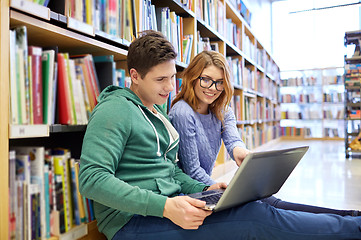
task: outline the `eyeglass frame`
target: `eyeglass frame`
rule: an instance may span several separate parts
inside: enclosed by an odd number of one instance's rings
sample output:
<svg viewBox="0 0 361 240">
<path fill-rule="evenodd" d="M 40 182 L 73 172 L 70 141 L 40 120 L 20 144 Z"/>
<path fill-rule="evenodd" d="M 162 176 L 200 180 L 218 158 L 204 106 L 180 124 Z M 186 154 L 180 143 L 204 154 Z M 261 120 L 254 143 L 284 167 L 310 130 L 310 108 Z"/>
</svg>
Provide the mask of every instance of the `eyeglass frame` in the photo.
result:
<svg viewBox="0 0 361 240">
<path fill-rule="evenodd" d="M 208 77 L 204 77 L 200 76 L 198 78 L 200 81 L 200 87 L 207 89 L 209 89 L 214 85 L 215 85 L 215 89 L 220 92 L 224 90 L 224 88 L 224 86 L 222 90 L 219 90 L 217 87 L 217 83 L 222 82 L 223 84 L 223 81 L 216 80 L 216 81 Z M 211 85 L 208 87 L 201 86 L 203 85 L 201 84 L 204 79 L 206 79 L 210 81 L 212 81 Z"/>
</svg>

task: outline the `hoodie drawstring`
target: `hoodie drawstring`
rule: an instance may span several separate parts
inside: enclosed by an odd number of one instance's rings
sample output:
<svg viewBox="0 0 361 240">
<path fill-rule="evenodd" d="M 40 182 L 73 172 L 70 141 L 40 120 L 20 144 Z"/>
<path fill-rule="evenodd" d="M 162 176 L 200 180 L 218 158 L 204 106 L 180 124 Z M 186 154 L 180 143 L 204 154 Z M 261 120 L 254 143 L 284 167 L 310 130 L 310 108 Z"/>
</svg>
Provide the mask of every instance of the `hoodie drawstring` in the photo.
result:
<svg viewBox="0 0 361 240">
<path fill-rule="evenodd" d="M 159 157 L 161 156 L 160 149 L 159 137 L 155 127 L 146 115 L 140 106 L 138 104 L 138 108 L 139 108 L 146 119 L 150 124 L 152 126 L 153 130 L 155 133 L 157 141 L 157 145 L 158 149 L 156 155 L 157 153 L 158 158 Z"/>
</svg>

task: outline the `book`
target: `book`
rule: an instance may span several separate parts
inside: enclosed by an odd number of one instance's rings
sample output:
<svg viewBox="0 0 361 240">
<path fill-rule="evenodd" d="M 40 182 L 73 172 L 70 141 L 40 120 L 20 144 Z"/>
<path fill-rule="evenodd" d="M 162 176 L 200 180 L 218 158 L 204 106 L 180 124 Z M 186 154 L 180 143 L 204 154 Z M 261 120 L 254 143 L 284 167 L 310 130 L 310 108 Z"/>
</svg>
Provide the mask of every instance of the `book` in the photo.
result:
<svg viewBox="0 0 361 240">
<path fill-rule="evenodd" d="M 105 88 L 110 85 L 116 85 L 116 76 L 115 72 L 116 70 L 115 66 L 114 57 L 113 55 L 107 55 L 105 56 L 94 56 L 93 58 L 97 76 L 97 78 L 102 80 L 99 83 L 100 87 L 100 91 L 101 91 Z"/>
<path fill-rule="evenodd" d="M 65 209 L 66 209 L 67 203 L 66 197 L 65 170 L 65 156 L 59 155 L 53 155 L 54 163 L 55 184 L 56 200 L 56 209 L 59 213 L 59 218 L 54 221 L 58 222 L 59 226 L 55 225 L 53 229 L 53 234 L 56 234 L 63 233 L 69 230 L 68 225 L 68 215 Z M 56 229 L 59 228 L 59 230 Z"/>
<path fill-rule="evenodd" d="M 63 53 L 64 58 L 66 63 L 66 69 L 68 84 L 68 89 L 70 100 L 70 110 L 71 120 L 71 124 L 77 124 L 77 117 L 75 104 L 73 87 L 73 83 L 74 79 L 73 80 L 74 75 L 73 71 L 74 71 L 72 63 L 69 58 L 69 54 L 67 53 Z"/>
<path fill-rule="evenodd" d="M 50 79 L 53 79 L 52 97 L 50 104 L 51 104 L 51 122 L 48 124 L 54 124 L 55 122 L 59 122 L 58 118 L 59 119 L 57 110 L 56 106 L 57 102 L 57 93 L 58 73 L 58 52 L 59 54 L 58 46 L 50 46 L 46 47 L 43 47 L 43 51 L 49 51 L 47 50 L 54 51 L 54 56 L 53 73 L 53 77 Z"/>
<path fill-rule="evenodd" d="M 43 91 L 42 68 L 42 61 L 41 59 L 42 55 L 42 51 L 41 47 L 33 46 L 29 46 L 28 49 L 28 53 L 31 58 L 31 80 L 32 86 L 31 90 L 32 94 L 32 112 L 31 112 L 33 119 L 33 124 L 42 124 L 43 122 Z"/>
<path fill-rule="evenodd" d="M 50 167 L 48 164 L 44 164 L 44 187 L 45 215 L 45 238 L 50 238 L 50 210 L 51 212 L 50 204 L 50 200 L 52 200 L 52 192 L 51 187 L 52 189 L 51 182 L 52 184 L 51 178 L 52 176 L 50 171 Z"/>
<path fill-rule="evenodd" d="M 28 192 L 29 196 L 29 200 L 28 205 L 30 217 L 29 220 L 30 220 L 29 229 L 28 234 L 29 232 L 29 238 L 27 239 L 40 239 L 42 238 L 41 233 L 41 228 L 42 230 L 41 223 L 41 215 L 40 210 L 41 202 L 40 198 L 41 190 L 40 186 L 37 184 L 31 184 L 30 183 Z"/>
<path fill-rule="evenodd" d="M 80 97 L 79 86 L 78 81 L 76 77 L 76 73 L 74 61 L 73 59 L 69 59 L 68 62 L 69 66 L 70 76 L 71 82 L 68 83 L 71 84 L 72 107 L 74 116 L 74 124 L 84 124 L 87 122 L 85 118 L 87 117 L 82 115 L 82 105 L 84 105 L 84 100 L 81 95 Z"/>
<path fill-rule="evenodd" d="M 16 176 L 18 188 L 18 200 L 17 198 L 18 205 L 17 209 L 18 209 L 16 216 L 17 221 L 16 222 L 16 239 L 25 239 L 29 234 L 28 230 L 30 222 L 29 220 L 30 216 L 28 205 L 29 199 L 28 191 L 28 187 L 30 184 L 30 159 L 29 155 L 16 153 Z"/>
<path fill-rule="evenodd" d="M 25 74 L 24 69 L 22 65 L 24 62 L 24 50 L 19 48 L 16 48 L 16 70 L 17 84 L 18 88 L 17 95 L 18 101 L 17 99 L 18 107 L 19 120 L 18 123 L 21 124 L 28 124 L 30 121 L 29 117 L 27 113 L 27 107 L 26 109 L 27 101 L 31 102 L 29 101 L 31 100 L 26 98 L 26 93 L 29 91 L 26 91 L 25 84 Z"/>
<path fill-rule="evenodd" d="M 16 237 L 16 214 L 18 209 L 17 208 L 17 200 L 16 173 L 16 153 L 14 150 L 10 150 L 9 153 L 9 233 L 10 239 L 15 239 Z"/>
<path fill-rule="evenodd" d="M 62 179 L 63 200 L 64 212 L 64 218 L 65 232 L 69 231 L 73 225 L 72 203 L 71 180 L 69 165 L 68 159 L 70 159 L 71 155 L 69 150 L 61 148 L 55 148 L 57 149 L 53 149 L 52 153 L 54 156 L 54 168 L 55 174 L 60 175 Z"/>
<path fill-rule="evenodd" d="M 75 60 L 75 64 L 81 66 L 84 78 L 88 99 L 89 99 L 90 108 L 91 112 L 97 103 L 97 97 L 99 96 L 100 92 L 100 88 L 98 79 L 93 59 L 92 55 L 88 54 L 84 54 L 86 55 L 81 55 L 71 56 L 71 58 Z"/>
<path fill-rule="evenodd" d="M 125 69 L 116 69 L 117 77 L 117 81 L 116 85 L 123 88 L 126 86 L 125 81 L 126 83 Z"/>
<path fill-rule="evenodd" d="M 52 105 L 54 91 L 53 93 L 54 76 L 55 60 L 55 51 L 53 50 L 44 50 L 42 53 L 42 68 L 43 90 L 43 120 L 44 124 L 53 124 L 52 119 L 53 109 L 52 111 L 53 103 Z"/>
<path fill-rule="evenodd" d="M 57 91 L 57 105 L 59 119 L 59 123 L 62 124 L 68 125 L 73 123 L 72 117 L 72 113 L 71 100 L 70 91 L 67 68 L 67 62 L 62 53 L 58 53 L 58 79 L 57 86 L 58 84 Z"/>
<path fill-rule="evenodd" d="M 18 86 L 17 76 L 16 65 L 16 54 L 17 56 L 16 47 L 16 31 L 14 30 L 10 30 L 10 57 L 9 55 L 10 63 L 9 61 L 10 67 L 10 118 L 9 120 L 10 124 L 19 124 L 19 115 L 18 102 L 18 98 L 20 98 L 20 96 L 18 96 L 18 92 L 20 88 L 20 86 Z"/>
<path fill-rule="evenodd" d="M 81 223 L 88 222 L 86 215 L 85 207 L 84 204 L 83 199 L 84 197 L 80 194 L 79 189 L 79 161 L 74 160 L 73 165 L 74 169 L 75 181 L 76 189 L 77 199 L 79 210 L 79 215 Z"/>
<path fill-rule="evenodd" d="M 30 125 L 34 125 L 34 120 L 33 103 L 33 93 L 32 88 L 33 90 L 32 77 L 32 60 L 33 60 L 31 56 L 28 55 L 28 72 L 29 90 L 29 97 L 30 95 L 29 102 L 29 114 L 30 112 L 29 119 L 29 123 Z"/>
<path fill-rule="evenodd" d="M 18 104 L 20 103 L 21 112 L 20 113 L 21 115 L 19 116 L 21 120 L 18 124 L 28 124 L 30 121 L 30 87 L 28 75 L 28 49 L 27 34 L 27 30 L 26 26 L 20 26 L 15 28 L 16 34 L 16 41 L 17 57 L 16 61 L 17 67 L 17 75 L 19 79 L 18 86 L 20 86 L 20 100 Z"/>
<path fill-rule="evenodd" d="M 80 83 L 80 92 L 81 90 L 80 96 L 81 94 L 83 99 L 85 109 L 86 123 L 88 118 L 89 119 L 91 112 L 89 100 L 89 97 L 87 91 L 85 80 L 85 78 L 82 67 L 80 65 L 76 64 L 75 63 L 76 77 L 77 79 Z"/>
<path fill-rule="evenodd" d="M 81 223 L 80 211 L 80 207 L 78 199 L 78 190 L 76 182 L 77 181 L 76 178 L 77 177 L 75 173 L 75 159 L 73 158 L 69 158 L 68 161 L 70 171 L 71 181 L 72 196 L 73 204 L 73 214 L 75 222 L 75 225 L 80 225 Z"/>
</svg>

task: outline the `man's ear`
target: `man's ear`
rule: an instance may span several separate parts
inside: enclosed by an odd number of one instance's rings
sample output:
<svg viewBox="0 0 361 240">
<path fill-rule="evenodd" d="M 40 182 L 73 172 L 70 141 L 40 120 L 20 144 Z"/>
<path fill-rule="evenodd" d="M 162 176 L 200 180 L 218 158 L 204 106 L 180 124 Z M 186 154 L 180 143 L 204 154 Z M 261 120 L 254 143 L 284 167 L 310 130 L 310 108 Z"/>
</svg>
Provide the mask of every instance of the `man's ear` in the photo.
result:
<svg viewBox="0 0 361 240">
<path fill-rule="evenodd" d="M 133 68 L 131 69 L 130 70 L 130 75 L 132 82 L 133 83 L 137 85 L 139 84 L 140 76 L 140 75 L 137 71 L 137 70 Z"/>
</svg>

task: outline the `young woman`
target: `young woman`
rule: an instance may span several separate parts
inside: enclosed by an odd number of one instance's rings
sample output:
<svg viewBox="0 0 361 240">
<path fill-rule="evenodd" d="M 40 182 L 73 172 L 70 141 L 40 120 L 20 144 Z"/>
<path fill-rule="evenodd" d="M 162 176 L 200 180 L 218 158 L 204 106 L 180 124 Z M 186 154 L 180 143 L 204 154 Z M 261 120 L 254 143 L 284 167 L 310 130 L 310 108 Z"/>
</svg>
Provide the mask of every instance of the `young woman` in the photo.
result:
<svg viewBox="0 0 361 240">
<path fill-rule="evenodd" d="M 184 171 L 193 178 L 210 186 L 216 182 L 210 178 L 221 144 L 222 139 L 229 154 L 236 162 L 239 167 L 245 157 L 250 152 L 246 148 L 237 130 L 235 117 L 233 111 L 228 105 L 233 94 L 233 88 L 230 82 L 229 68 L 223 55 L 214 51 L 203 51 L 193 58 L 187 69 L 184 70 L 182 88 L 173 101 L 169 116 L 173 125 L 177 130 L 180 136 L 179 151 L 179 164 Z M 349 215 L 355 216 L 360 215 L 360 211 L 348 210 L 338 210 L 285 202 L 272 196 L 261 200 L 275 207 L 284 209 L 318 213 L 332 213 L 344 216 Z"/>
</svg>

